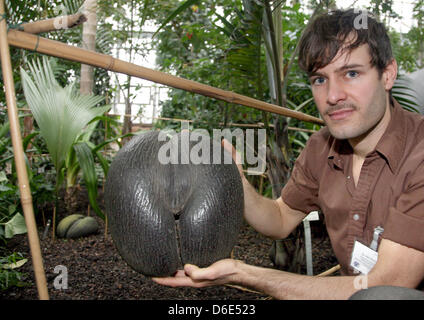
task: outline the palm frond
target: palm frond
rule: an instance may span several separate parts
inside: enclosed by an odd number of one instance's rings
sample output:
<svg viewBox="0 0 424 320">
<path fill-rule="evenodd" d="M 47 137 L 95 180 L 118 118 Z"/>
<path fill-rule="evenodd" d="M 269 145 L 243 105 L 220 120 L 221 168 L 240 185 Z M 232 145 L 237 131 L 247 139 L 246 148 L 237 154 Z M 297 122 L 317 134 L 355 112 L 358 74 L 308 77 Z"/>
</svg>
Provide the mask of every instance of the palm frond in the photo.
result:
<svg viewBox="0 0 424 320">
<path fill-rule="evenodd" d="M 410 111 L 420 113 L 424 112 L 424 110 L 419 107 L 424 108 L 424 106 L 420 106 L 419 103 L 420 101 L 424 101 L 424 92 L 418 92 L 412 88 L 414 88 L 413 81 L 407 77 L 400 76 L 396 81 L 392 89 L 392 94 L 394 98 L 398 101 L 401 106 Z"/>
<path fill-rule="evenodd" d="M 102 114 L 108 110 L 111 106 L 96 107 L 103 99 L 102 97 L 87 95 L 80 95 L 73 84 L 67 86 L 63 88 L 58 83 L 55 78 L 51 67 L 47 59 L 43 57 L 43 63 L 39 60 L 34 61 L 28 65 L 31 76 L 21 67 L 21 74 L 25 97 L 39 127 L 42 136 L 45 140 L 57 172 L 63 167 L 65 159 L 72 145 L 85 126 L 94 118 Z"/>
<path fill-rule="evenodd" d="M 78 161 L 83 173 L 83 177 L 88 191 L 89 200 L 90 204 L 97 214 L 104 220 L 104 215 L 102 211 L 99 207 L 97 201 L 97 175 L 95 170 L 95 166 L 93 154 L 91 149 L 87 142 L 81 142 L 73 145 Z"/>
<path fill-rule="evenodd" d="M 155 32 L 152 37 L 153 38 L 155 37 L 157 33 L 171 21 L 182 12 L 191 6 L 195 4 L 198 4 L 199 0 L 187 0 L 181 4 L 177 9 L 172 12 L 170 16 L 168 16 L 165 20 L 159 27 Z"/>
<path fill-rule="evenodd" d="M 262 37 L 261 24 L 263 7 L 248 1 L 243 1 L 243 7 L 242 11 L 235 8 L 236 17 L 230 22 L 227 17 L 223 17 L 217 14 L 219 20 L 223 23 L 224 27 L 227 31 L 226 33 L 231 35 L 232 42 L 225 55 L 226 62 L 228 63 L 228 67 L 235 76 L 245 82 L 246 81 L 252 83 L 252 87 L 260 88 L 263 76 L 261 71 L 262 57 Z"/>
</svg>

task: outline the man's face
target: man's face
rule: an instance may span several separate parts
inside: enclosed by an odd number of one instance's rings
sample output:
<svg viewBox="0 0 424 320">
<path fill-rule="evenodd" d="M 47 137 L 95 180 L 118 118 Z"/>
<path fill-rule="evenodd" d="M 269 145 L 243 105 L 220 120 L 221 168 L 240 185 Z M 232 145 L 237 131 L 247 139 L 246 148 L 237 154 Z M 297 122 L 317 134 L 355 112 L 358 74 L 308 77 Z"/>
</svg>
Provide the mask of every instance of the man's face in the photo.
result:
<svg viewBox="0 0 424 320">
<path fill-rule="evenodd" d="M 337 54 L 330 64 L 318 70 L 310 76 L 312 91 L 318 110 L 333 136 L 338 139 L 352 139 L 361 137 L 378 127 L 385 114 L 390 112 L 388 100 L 388 91 L 393 85 L 392 81 L 387 81 L 388 77 L 385 70 L 381 77 L 379 77 L 378 70 L 370 65 L 370 56 L 367 45 L 363 45 L 355 49 Z"/>
</svg>

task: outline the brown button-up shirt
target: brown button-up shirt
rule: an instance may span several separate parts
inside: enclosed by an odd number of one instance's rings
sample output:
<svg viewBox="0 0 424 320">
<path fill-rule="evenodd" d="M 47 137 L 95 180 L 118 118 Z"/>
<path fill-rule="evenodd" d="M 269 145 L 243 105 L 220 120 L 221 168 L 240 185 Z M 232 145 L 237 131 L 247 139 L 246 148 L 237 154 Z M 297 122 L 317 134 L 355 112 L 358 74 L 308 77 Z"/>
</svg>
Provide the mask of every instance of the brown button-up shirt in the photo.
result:
<svg viewBox="0 0 424 320">
<path fill-rule="evenodd" d="M 349 266 L 354 243 L 357 240 L 369 246 L 373 238 L 374 229 L 378 226 L 385 228 L 381 237 L 424 252 L 424 116 L 404 110 L 395 100 L 389 125 L 372 153 L 368 154 L 362 167 L 356 188 L 352 174 L 352 161 L 353 151 L 347 140 L 338 140 L 332 137 L 326 127 L 311 136 L 293 168 L 291 178 L 282 191 L 282 198 L 289 207 L 308 213 L 312 211 L 319 210 L 324 214 L 326 225 L 334 252 L 341 266 L 342 274 L 353 275 L 353 269 Z"/>
</svg>

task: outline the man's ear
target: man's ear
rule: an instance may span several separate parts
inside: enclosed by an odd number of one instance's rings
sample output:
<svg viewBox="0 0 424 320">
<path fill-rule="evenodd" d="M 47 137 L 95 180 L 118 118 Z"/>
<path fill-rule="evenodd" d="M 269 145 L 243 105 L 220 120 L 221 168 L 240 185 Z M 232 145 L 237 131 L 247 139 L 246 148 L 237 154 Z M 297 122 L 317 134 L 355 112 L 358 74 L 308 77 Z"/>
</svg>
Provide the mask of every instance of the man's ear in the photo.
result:
<svg viewBox="0 0 424 320">
<path fill-rule="evenodd" d="M 398 68 L 397 63 L 395 59 L 392 59 L 388 64 L 383 72 L 382 77 L 382 79 L 384 82 L 385 89 L 388 91 L 392 88 L 397 77 L 397 70 Z"/>
</svg>

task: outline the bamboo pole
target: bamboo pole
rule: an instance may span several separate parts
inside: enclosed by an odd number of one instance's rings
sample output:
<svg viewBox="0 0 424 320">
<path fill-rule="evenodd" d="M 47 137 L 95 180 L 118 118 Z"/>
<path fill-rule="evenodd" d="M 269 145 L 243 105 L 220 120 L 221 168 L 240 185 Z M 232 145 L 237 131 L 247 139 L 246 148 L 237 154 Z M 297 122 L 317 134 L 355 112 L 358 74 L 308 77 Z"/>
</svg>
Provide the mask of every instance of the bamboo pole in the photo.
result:
<svg viewBox="0 0 424 320">
<path fill-rule="evenodd" d="M 87 20 L 86 16 L 82 13 L 78 13 L 72 15 L 62 16 L 54 18 L 21 24 L 20 27 L 23 31 L 33 34 L 37 34 L 47 32 L 71 28 L 83 23 Z"/>
<path fill-rule="evenodd" d="M 179 122 L 181 121 L 193 123 L 208 123 L 205 121 L 201 121 L 182 119 L 178 118 L 156 117 L 144 117 L 147 119 L 157 120 L 172 121 Z M 228 123 L 227 126 L 230 127 L 235 126 L 233 127 L 260 128 L 264 128 L 264 123 L 260 122 L 258 123 L 247 124 L 237 123 Z M 316 130 L 309 129 L 287 126 L 288 130 L 295 131 L 310 133 L 314 133 L 318 131 Z M 114 114 L 108 113 L 107 116 L 125 116 L 132 117 L 134 116 L 127 114 Z M 18 108 L 21 111 L 31 111 L 31 109 Z M 270 129 L 274 127 L 273 124 L 269 124 Z M 133 118 L 141 118 L 141 115 L 138 115 Z M 142 123 L 141 125 L 145 125 L 148 126 L 152 124 L 146 124 Z M 219 125 L 224 125 L 224 123 L 220 121 Z M 28 116 L 32 116 L 32 114 L 28 114 Z M 106 133 L 105 138 L 106 140 Z M 106 127 L 107 129 L 107 124 Z"/>
<path fill-rule="evenodd" d="M 21 201 L 27 228 L 28 238 L 32 259 L 38 293 L 41 300 L 49 300 L 40 246 L 35 220 L 34 216 L 30 186 L 27 174 L 18 116 L 14 84 L 9 47 L 7 39 L 7 26 L 6 21 L 3 17 L 0 22 L 0 50 L 2 71 L 4 82 L 9 121 L 10 123 L 10 130 L 18 179 Z M 0 0 L 0 16 L 4 16 L 5 12 L 4 0 Z"/>
<path fill-rule="evenodd" d="M 253 108 L 305 121 L 322 125 L 325 123 L 321 119 L 296 111 L 248 97 L 233 92 L 220 89 L 193 81 L 181 78 L 162 72 L 150 69 L 117 59 L 107 55 L 94 52 L 30 34 L 25 32 L 14 30 L 9 30 L 8 35 L 9 44 L 13 46 L 57 57 L 90 65 L 112 71 L 125 74 L 144 79 L 157 83 L 195 93 L 220 100 Z"/>
<path fill-rule="evenodd" d="M 339 270 L 341 268 L 340 264 L 337 265 L 315 276 L 318 277 L 324 277 L 332 274 Z"/>
</svg>

